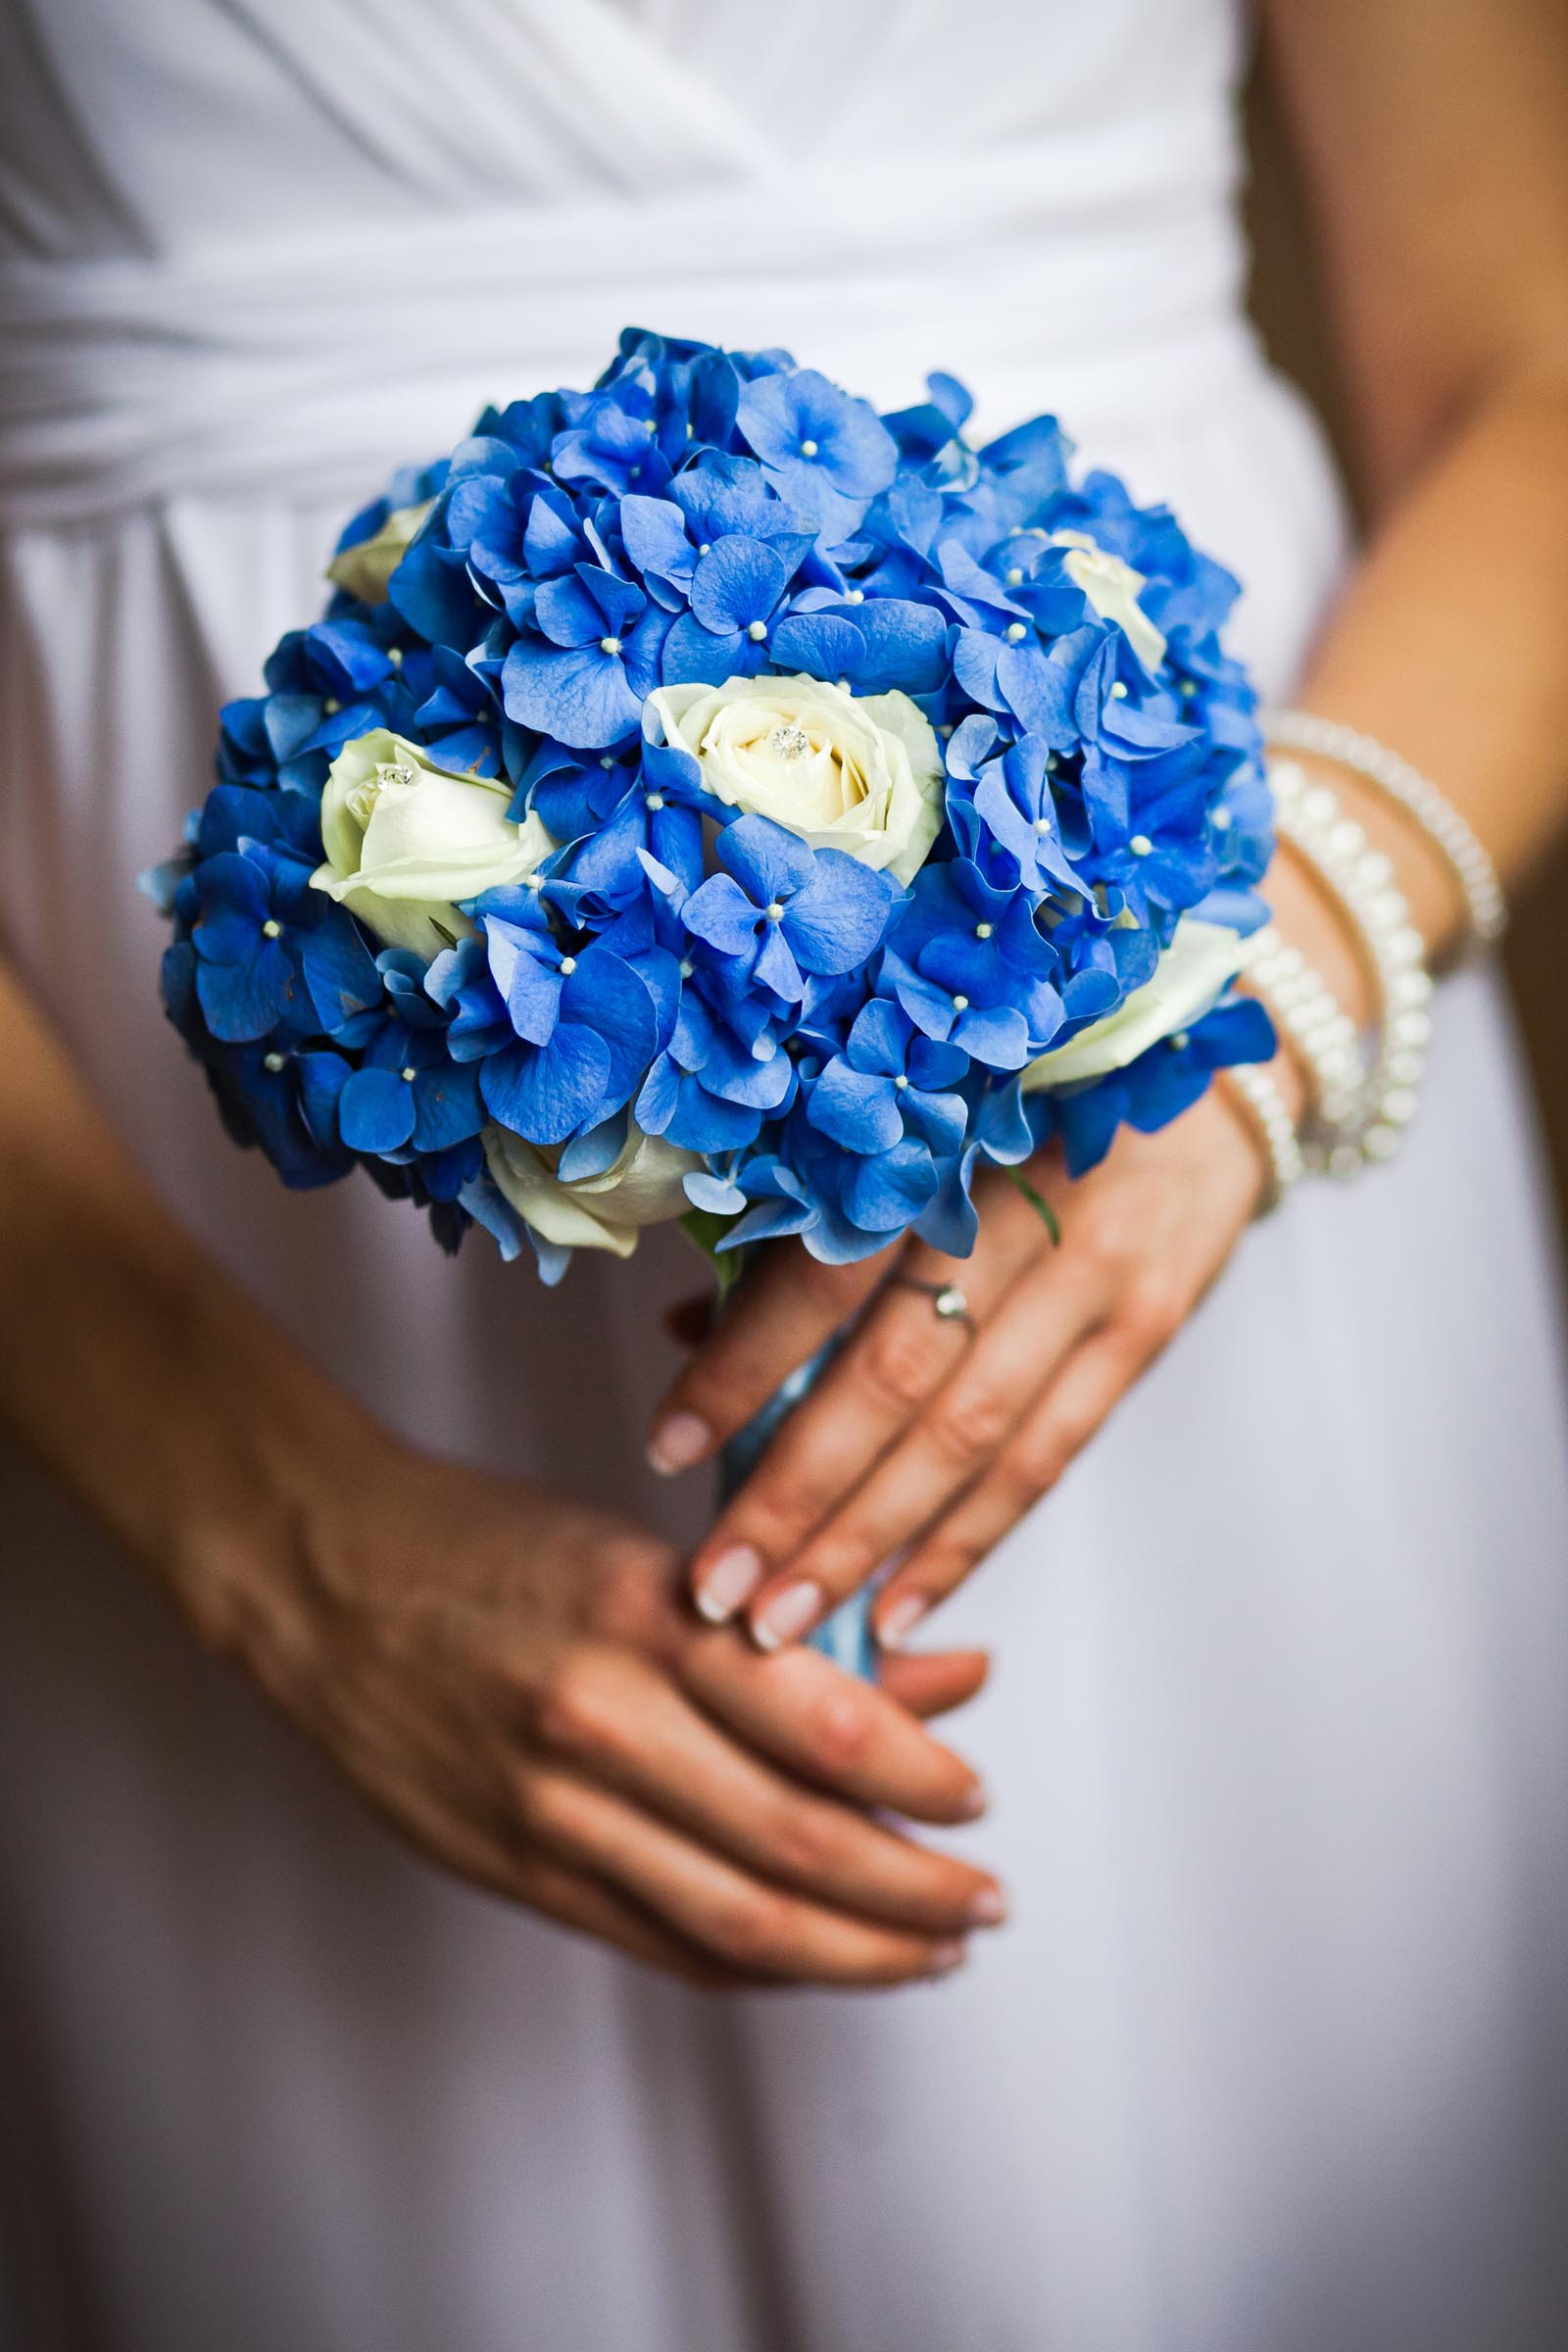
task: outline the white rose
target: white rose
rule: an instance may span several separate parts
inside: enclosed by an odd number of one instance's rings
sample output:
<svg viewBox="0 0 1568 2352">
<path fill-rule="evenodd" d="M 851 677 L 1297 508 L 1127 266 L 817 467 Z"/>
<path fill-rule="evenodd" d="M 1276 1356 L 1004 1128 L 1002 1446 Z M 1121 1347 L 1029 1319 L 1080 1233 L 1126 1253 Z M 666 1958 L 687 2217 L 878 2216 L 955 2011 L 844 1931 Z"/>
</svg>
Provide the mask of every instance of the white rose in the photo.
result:
<svg viewBox="0 0 1568 2352">
<path fill-rule="evenodd" d="M 645 1134 L 633 1122 L 620 1154 L 601 1175 L 563 1182 L 555 1171 L 561 1151 L 536 1147 L 498 1125 L 487 1126 L 482 1139 L 489 1171 L 506 1199 L 543 1239 L 564 1248 L 602 1249 L 624 1257 L 634 1252 L 640 1227 L 672 1220 L 690 1208 L 682 1178 L 705 1165 L 700 1155 Z"/>
<path fill-rule="evenodd" d="M 429 500 L 392 511 L 374 534 L 337 553 L 326 568 L 326 579 L 370 606 L 386 602 L 388 580 L 436 502 Z"/>
<path fill-rule="evenodd" d="M 347 906 L 383 943 L 430 956 L 473 927 L 453 904 L 494 887 L 522 880 L 556 845 L 532 813 L 517 823 L 507 812 L 514 793 L 510 783 L 442 771 L 424 750 L 381 728 L 349 741 L 331 765 L 320 808 L 325 859 L 312 877 L 313 885 Z"/>
<path fill-rule="evenodd" d="M 898 691 L 863 697 L 805 675 L 730 679 L 720 686 L 687 684 L 659 688 L 647 700 L 660 716 L 666 742 L 697 757 L 708 791 L 744 813 L 760 813 L 816 849 L 834 848 L 907 884 L 922 865 L 943 822 L 945 782 L 942 750 L 933 730 L 910 698 Z"/>
<path fill-rule="evenodd" d="M 1152 673 L 1157 669 L 1166 650 L 1166 639 L 1137 602 L 1146 578 L 1120 558 L 1101 548 L 1088 534 L 1068 528 L 1050 533 L 1048 544 L 1069 550 L 1063 561 L 1064 569 L 1101 617 L 1117 623 L 1128 638 L 1141 662 Z"/>
<path fill-rule="evenodd" d="M 1061 1047 L 1047 1053 L 1027 1065 L 1020 1080 L 1025 1093 L 1075 1084 L 1126 1066 L 1159 1040 L 1179 1033 L 1209 1007 L 1243 964 L 1243 937 L 1232 928 L 1183 916 L 1151 980 L 1130 995 L 1119 1007 Z"/>
</svg>

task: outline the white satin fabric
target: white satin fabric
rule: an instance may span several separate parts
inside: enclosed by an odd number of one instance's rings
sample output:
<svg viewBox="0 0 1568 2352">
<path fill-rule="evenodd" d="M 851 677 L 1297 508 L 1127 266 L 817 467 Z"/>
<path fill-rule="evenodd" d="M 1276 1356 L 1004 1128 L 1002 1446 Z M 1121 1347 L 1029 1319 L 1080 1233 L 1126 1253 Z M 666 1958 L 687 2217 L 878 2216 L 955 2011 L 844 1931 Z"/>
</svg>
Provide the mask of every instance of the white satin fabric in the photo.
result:
<svg viewBox="0 0 1568 2352">
<path fill-rule="evenodd" d="M 947 1613 L 952 1634 L 996 1645 L 996 1686 L 958 1726 L 998 1795 L 972 1842 L 1009 1881 L 1016 1917 L 956 1982 L 892 1997 L 703 2003 L 448 1882 L 397 1849 L 242 1687 L 196 1654 L 106 1546 L 21 1464 L 0 1467 L 0 2172 L 16 2342 L 27 2352 L 1516 2352 L 1568 2333 L 1552 2174 L 1568 2114 L 1563 2063 L 1568 1498 L 1550 1261 L 1514 1054 L 1493 984 L 1473 975 L 1444 990 L 1428 1104 L 1407 1159 L 1352 1193 L 1315 1191 L 1249 1239 L 1226 1281 L 1082 1463 Z M 215 707 L 313 605 L 335 524 L 391 464 L 446 446 L 485 399 L 590 376 L 625 321 L 796 350 L 890 403 L 942 364 L 971 378 L 990 427 L 1046 405 L 1248 580 L 1236 636 L 1272 691 L 1287 689 L 1343 560 L 1339 500 L 1316 433 L 1241 323 L 1230 93 L 1237 29 L 1224 0 L 810 0 L 769 10 L 699 0 L 3 0 L 0 35 L 0 928 L 116 1115 L 187 1218 L 339 1375 L 427 1442 L 665 1514 L 637 1446 L 666 1365 L 654 1312 L 691 1271 L 668 1239 L 547 1294 L 475 1248 L 451 1268 L 415 1219 L 359 1185 L 300 1200 L 227 1145 L 154 999 L 158 924 L 129 887 L 205 786 Z"/>
</svg>

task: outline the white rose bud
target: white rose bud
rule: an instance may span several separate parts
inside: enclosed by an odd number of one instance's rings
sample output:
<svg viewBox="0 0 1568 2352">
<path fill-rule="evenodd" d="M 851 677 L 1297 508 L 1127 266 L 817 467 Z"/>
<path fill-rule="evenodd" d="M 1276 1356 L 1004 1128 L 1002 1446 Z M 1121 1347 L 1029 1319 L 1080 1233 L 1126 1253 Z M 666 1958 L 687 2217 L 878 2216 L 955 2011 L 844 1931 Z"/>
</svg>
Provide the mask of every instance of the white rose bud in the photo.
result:
<svg viewBox="0 0 1568 2352">
<path fill-rule="evenodd" d="M 672 1220 L 691 1208 L 682 1185 L 685 1175 L 705 1165 L 700 1155 L 645 1134 L 632 1122 L 623 1151 L 602 1174 L 564 1182 L 555 1171 L 561 1151 L 536 1147 L 497 1124 L 486 1127 L 482 1140 L 489 1171 L 502 1194 L 541 1238 L 560 1247 L 607 1250 L 623 1258 L 633 1253 L 641 1227 Z"/>
<path fill-rule="evenodd" d="M 473 927 L 453 903 L 526 877 L 556 845 L 531 812 L 519 824 L 507 815 L 514 790 L 508 782 L 449 773 L 435 766 L 426 751 L 381 728 L 349 741 L 331 765 L 320 808 L 325 859 L 312 877 L 313 885 L 345 906 L 383 943 L 430 956 Z"/>
<path fill-rule="evenodd" d="M 372 607 L 386 602 L 389 578 L 432 509 L 433 499 L 392 511 L 374 534 L 335 554 L 324 574 L 334 584 Z"/>
<path fill-rule="evenodd" d="M 1119 624 L 1145 667 L 1152 674 L 1165 655 L 1166 639 L 1137 602 L 1146 578 L 1120 558 L 1101 548 L 1088 534 L 1067 528 L 1051 533 L 1048 544 L 1067 549 L 1062 567 L 1101 617 Z"/>
<path fill-rule="evenodd" d="M 1049 1052 L 1025 1066 L 1020 1083 L 1025 1093 L 1075 1084 L 1126 1066 L 1159 1040 L 1178 1034 L 1206 1011 L 1241 967 L 1244 955 L 1242 936 L 1235 929 L 1184 916 L 1150 981 L 1130 995 L 1118 1008 L 1060 1048 Z"/>
<path fill-rule="evenodd" d="M 720 686 L 690 684 L 662 687 L 648 696 L 668 744 L 697 758 L 707 791 L 743 813 L 760 814 L 816 849 L 833 848 L 906 884 L 923 864 L 943 822 L 945 783 L 942 750 L 933 729 L 910 698 L 899 691 L 861 697 L 806 675 L 729 679 Z"/>
</svg>

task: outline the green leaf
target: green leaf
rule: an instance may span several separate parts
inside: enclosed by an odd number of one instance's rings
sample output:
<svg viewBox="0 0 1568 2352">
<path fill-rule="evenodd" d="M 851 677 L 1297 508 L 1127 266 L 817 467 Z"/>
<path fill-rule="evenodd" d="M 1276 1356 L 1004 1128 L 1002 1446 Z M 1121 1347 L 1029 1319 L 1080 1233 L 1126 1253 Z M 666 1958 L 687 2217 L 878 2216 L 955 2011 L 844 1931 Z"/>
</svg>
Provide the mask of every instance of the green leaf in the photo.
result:
<svg viewBox="0 0 1568 2352">
<path fill-rule="evenodd" d="M 738 1219 L 693 1207 L 678 1219 L 681 1228 L 709 1260 L 716 1278 L 720 1299 L 724 1298 L 741 1276 L 747 1251 L 743 1249 L 721 1252 L 718 1246 Z"/>
<path fill-rule="evenodd" d="M 1052 1206 L 1020 1168 L 1009 1167 L 1004 1171 L 1022 1195 L 1035 1209 L 1045 1223 L 1053 1245 L 1059 1248 L 1061 1241 L 1061 1232 L 1058 1220 Z"/>
</svg>

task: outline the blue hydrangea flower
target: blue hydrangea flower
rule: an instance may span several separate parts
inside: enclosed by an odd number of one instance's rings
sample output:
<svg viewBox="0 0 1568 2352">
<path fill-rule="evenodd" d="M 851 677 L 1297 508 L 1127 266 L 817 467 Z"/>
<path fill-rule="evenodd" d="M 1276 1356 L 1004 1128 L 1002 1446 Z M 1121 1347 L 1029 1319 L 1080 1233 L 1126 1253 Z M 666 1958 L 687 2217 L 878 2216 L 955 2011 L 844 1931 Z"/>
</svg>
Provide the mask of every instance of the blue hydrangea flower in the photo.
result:
<svg viewBox="0 0 1568 2352">
<path fill-rule="evenodd" d="M 197 909 L 190 936 L 195 953 L 194 985 L 204 1020 L 214 1039 L 233 1043 L 253 1042 L 278 1030 L 293 1033 L 309 1027 L 329 1034 L 380 996 L 379 977 L 354 926 L 309 886 L 310 867 L 292 858 L 252 843 L 246 851 L 223 851 L 202 861 L 193 876 Z"/>
<path fill-rule="evenodd" d="M 968 1073 L 969 1057 L 960 1047 L 928 1038 L 894 1002 L 876 997 L 862 1007 L 851 1028 L 844 1052 L 828 1061 L 810 1088 L 807 1114 L 812 1125 L 847 1150 L 863 1155 L 889 1151 L 911 1135 L 940 1158 L 959 1150 L 967 1124 L 967 1107 L 961 1096 L 949 1091 Z"/>
<path fill-rule="evenodd" d="M 843 973 L 867 960 L 881 939 L 892 906 L 888 887 L 875 873 L 842 853 L 830 849 L 813 852 L 765 818 L 749 814 L 726 826 L 716 839 L 716 855 L 724 870 L 703 882 L 682 906 L 682 921 L 690 934 L 715 952 L 732 995 L 758 986 L 788 1004 L 802 1002 L 808 975 Z"/>
<path fill-rule="evenodd" d="M 1026 892 L 994 889 L 968 859 L 923 868 L 893 930 L 883 978 L 913 1024 L 931 1038 L 956 1043 L 968 1055 L 999 1071 L 1016 1070 L 1054 1039 L 1066 1014 L 1056 984 L 1061 962 L 1054 947 L 1036 927 L 1033 906 Z"/>
</svg>

